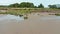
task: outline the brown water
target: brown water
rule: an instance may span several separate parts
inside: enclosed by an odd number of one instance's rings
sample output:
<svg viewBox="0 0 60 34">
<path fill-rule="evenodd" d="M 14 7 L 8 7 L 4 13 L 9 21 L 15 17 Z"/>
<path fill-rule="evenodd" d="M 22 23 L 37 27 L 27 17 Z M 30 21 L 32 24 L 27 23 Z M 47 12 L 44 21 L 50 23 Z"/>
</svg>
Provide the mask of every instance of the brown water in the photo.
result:
<svg viewBox="0 0 60 34">
<path fill-rule="evenodd" d="M 16 16 L 10 15 L 3 15 L 5 16 L 1 16 L 0 19 L 0 34 L 60 34 L 60 16 L 34 16 L 28 18 L 30 19 L 24 20 L 24 19 L 19 17 L 17 18 Z M 7 16 L 8 16 L 8 17 L 7 18 Z"/>
</svg>

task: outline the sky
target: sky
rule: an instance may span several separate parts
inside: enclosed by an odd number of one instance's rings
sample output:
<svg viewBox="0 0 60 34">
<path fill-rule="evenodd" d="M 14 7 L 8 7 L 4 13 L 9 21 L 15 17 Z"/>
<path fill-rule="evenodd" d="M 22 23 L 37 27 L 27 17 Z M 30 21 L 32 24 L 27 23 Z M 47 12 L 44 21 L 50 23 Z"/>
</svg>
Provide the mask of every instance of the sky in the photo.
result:
<svg viewBox="0 0 60 34">
<path fill-rule="evenodd" d="M 48 5 L 56 4 L 60 4 L 60 0 L 1 0 L 0 3 L 0 5 L 7 5 L 15 3 L 27 2 L 31 2 L 35 4 L 34 5 L 38 6 L 41 2 L 46 8 Z"/>
</svg>

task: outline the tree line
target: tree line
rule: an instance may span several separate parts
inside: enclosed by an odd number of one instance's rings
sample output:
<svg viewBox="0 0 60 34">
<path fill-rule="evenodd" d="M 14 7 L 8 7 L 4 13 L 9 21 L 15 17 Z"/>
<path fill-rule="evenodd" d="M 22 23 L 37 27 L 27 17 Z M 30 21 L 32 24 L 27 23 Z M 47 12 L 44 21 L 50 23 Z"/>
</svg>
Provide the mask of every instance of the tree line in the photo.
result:
<svg viewBox="0 0 60 34">
<path fill-rule="evenodd" d="M 20 3 L 21 4 L 17 3 L 11 4 L 7 6 L 1 6 L 0 4 L 0 7 L 9 7 L 20 8 L 44 8 L 44 5 L 42 4 L 38 4 L 40 5 L 36 6 L 32 3 L 28 2 L 24 2 Z M 57 8 L 57 6 L 55 5 L 48 5 L 49 8 Z M 60 8 L 59 6 L 58 8 Z"/>
<path fill-rule="evenodd" d="M 38 7 L 33 4 L 34 3 L 27 2 L 23 2 L 19 4 L 17 3 L 11 4 L 7 7 L 15 7 L 26 8 L 44 8 L 43 4 L 38 5 Z"/>
</svg>

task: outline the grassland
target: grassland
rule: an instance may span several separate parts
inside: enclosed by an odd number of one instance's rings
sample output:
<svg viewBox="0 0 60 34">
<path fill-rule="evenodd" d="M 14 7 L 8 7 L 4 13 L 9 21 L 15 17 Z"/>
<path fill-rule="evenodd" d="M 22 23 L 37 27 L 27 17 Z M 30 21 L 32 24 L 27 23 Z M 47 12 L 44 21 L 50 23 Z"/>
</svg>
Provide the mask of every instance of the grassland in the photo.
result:
<svg viewBox="0 0 60 34">
<path fill-rule="evenodd" d="M 60 13 L 60 10 L 58 9 L 54 9 L 42 8 L 9 8 L 5 11 L 7 12 L 4 12 L 0 11 L 0 14 L 7 14 L 18 15 L 23 15 L 34 12 L 49 12 Z M 4 10 L 3 7 L 2 10 Z M 1 7 L 0 9 L 1 11 Z"/>
</svg>

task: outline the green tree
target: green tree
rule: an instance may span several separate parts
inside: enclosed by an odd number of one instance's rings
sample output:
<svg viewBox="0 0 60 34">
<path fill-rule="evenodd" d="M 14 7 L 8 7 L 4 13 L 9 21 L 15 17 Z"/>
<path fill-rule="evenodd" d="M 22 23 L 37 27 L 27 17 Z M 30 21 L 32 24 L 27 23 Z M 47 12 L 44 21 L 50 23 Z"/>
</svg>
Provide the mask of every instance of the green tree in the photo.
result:
<svg viewBox="0 0 60 34">
<path fill-rule="evenodd" d="M 18 7 L 20 5 L 17 3 L 13 3 L 15 4 L 11 4 L 7 7 Z"/>
<path fill-rule="evenodd" d="M 37 8 L 44 8 L 43 4 L 41 4 L 37 6 L 39 7 Z"/>
<path fill-rule="evenodd" d="M 27 2 L 23 2 L 21 3 L 20 3 L 19 7 L 26 8 L 33 8 L 34 6 L 34 4 L 32 3 Z"/>
<path fill-rule="evenodd" d="M 34 8 L 39 8 L 36 6 L 34 6 Z"/>
<path fill-rule="evenodd" d="M 57 6 L 55 5 L 48 5 L 49 8 L 57 8 Z"/>
</svg>

